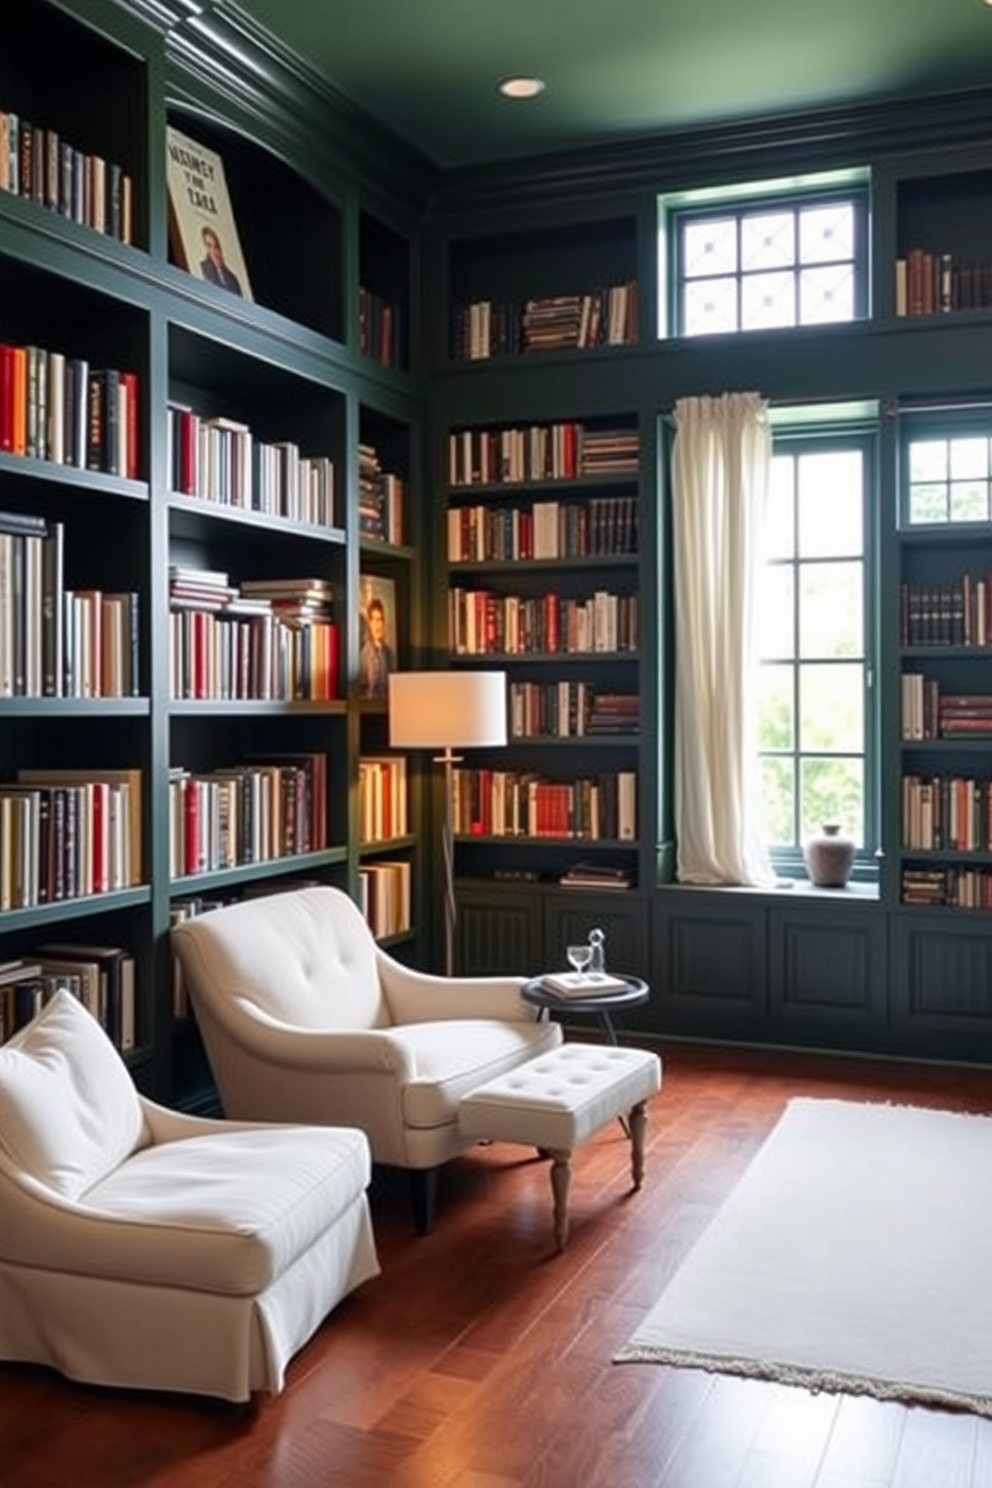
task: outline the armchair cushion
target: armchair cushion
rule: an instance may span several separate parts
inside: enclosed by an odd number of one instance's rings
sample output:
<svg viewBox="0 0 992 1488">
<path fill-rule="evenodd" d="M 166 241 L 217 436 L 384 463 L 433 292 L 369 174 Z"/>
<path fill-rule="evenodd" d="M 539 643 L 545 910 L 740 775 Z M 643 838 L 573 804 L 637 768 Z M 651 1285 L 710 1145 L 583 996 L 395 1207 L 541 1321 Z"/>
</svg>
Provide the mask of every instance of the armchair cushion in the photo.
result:
<svg viewBox="0 0 992 1488">
<path fill-rule="evenodd" d="M 461 1100 L 467 1093 L 488 1080 L 514 1069 L 534 1054 L 534 1023 L 505 1024 L 498 1020 L 479 1019 L 409 1024 L 396 1032 L 413 1055 L 414 1074 L 402 1091 L 402 1116 L 408 1127 L 423 1129 L 441 1128 L 457 1122 Z"/>
<path fill-rule="evenodd" d="M 370 1179 L 369 1147 L 362 1133 L 352 1128 L 262 1127 L 228 1132 L 221 1127 L 207 1135 L 147 1147 L 89 1190 L 82 1205 L 66 1206 L 43 1227 L 31 1213 L 30 1199 L 10 1198 L 3 1252 L 5 1258 L 61 1272 L 164 1287 L 179 1287 L 218 1294 L 248 1297 L 262 1292 L 306 1254 L 362 1195 Z"/>
<path fill-rule="evenodd" d="M 14 1168 L 65 1199 L 76 1199 L 148 1141 L 141 1104 L 127 1069 L 94 1018 L 68 992 L 59 992 L 15 1041 L 0 1046 L 0 1152 Z"/>
</svg>

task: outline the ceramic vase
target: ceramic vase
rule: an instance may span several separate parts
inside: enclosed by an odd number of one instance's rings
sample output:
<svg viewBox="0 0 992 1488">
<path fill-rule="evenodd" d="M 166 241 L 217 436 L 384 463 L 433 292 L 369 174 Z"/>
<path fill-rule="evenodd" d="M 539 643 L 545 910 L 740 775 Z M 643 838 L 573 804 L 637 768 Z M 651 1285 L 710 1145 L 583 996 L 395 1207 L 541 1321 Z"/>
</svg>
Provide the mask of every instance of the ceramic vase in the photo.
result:
<svg viewBox="0 0 992 1488">
<path fill-rule="evenodd" d="M 855 845 L 852 839 L 843 833 L 838 822 L 823 823 L 821 832 L 810 837 L 804 845 L 804 859 L 810 880 L 815 886 L 823 888 L 841 888 L 846 886 L 853 865 Z"/>
</svg>

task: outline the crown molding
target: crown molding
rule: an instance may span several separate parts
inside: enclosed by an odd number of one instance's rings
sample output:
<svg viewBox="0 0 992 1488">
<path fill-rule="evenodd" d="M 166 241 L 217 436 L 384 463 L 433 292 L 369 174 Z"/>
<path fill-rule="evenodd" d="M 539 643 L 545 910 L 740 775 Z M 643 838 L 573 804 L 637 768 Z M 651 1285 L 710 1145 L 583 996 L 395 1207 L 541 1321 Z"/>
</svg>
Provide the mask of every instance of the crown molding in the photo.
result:
<svg viewBox="0 0 992 1488">
<path fill-rule="evenodd" d="M 386 201 L 418 216 L 433 188 L 438 172 L 429 160 L 347 98 L 276 37 L 247 14 L 232 0 L 119 0 L 122 5 L 164 33 L 167 83 L 171 101 L 190 103 L 272 145 L 288 163 L 312 176 L 317 186 L 348 181 L 379 194 Z"/>
<path fill-rule="evenodd" d="M 840 109 L 821 109 L 711 125 L 692 130 L 666 130 L 618 143 L 445 171 L 438 179 L 431 216 L 544 205 L 552 195 L 558 204 L 568 199 L 583 201 L 648 189 L 656 191 L 685 189 L 787 172 L 853 165 L 891 155 L 954 146 L 992 138 L 992 91 L 977 90 L 919 98 L 902 98 Z"/>
</svg>

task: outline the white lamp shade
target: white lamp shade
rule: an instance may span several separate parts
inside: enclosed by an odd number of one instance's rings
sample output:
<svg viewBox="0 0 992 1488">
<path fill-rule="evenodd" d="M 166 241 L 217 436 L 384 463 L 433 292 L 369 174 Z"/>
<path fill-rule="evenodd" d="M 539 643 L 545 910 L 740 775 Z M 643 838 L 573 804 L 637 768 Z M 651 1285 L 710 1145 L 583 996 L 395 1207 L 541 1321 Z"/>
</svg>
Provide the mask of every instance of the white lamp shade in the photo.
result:
<svg viewBox="0 0 992 1488">
<path fill-rule="evenodd" d="M 391 746 L 405 748 L 458 748 L 505 745 L 507 741 L 506 703 L 506 672 L 466 671 L 399 672 L 389 675 L 389 736 Z"/>
</svg>

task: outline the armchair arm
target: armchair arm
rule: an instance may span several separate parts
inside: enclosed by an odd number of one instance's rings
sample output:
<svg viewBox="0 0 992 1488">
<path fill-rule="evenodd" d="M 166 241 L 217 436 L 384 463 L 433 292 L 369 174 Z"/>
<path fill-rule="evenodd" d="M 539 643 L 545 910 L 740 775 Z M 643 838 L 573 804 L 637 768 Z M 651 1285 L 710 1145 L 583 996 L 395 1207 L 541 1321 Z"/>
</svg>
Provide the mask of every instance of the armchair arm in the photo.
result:
<svg viewBox="0 0 992 1488">
<path fill-rule="evenodd" d="M 377 947 L 377 963 L 381 985 L 393 1020 L 397 1024 L 444 1020 L 485 1018 L 512 1021 L 533 1021 L 538 1013 L 519 996 L 525 978 L 513 976 L 471 977 L 444 977 L 412 970 Z"/>
<path fill-rule="evenodd" d="M 350 1073 L 390 1074 L 403 1083 L 412 1079 L 416 1074 L 412 1052 L 387 1029 L 350 1029 L 316 1030 L 283 1024 L 245 999 L 235 998 L 216 1007 L 213 1015 L 223 1022 L 228 1037 L 259 1061 L 291 1070 L 313 1073 L 340 1074 Z"/>
</svg>

